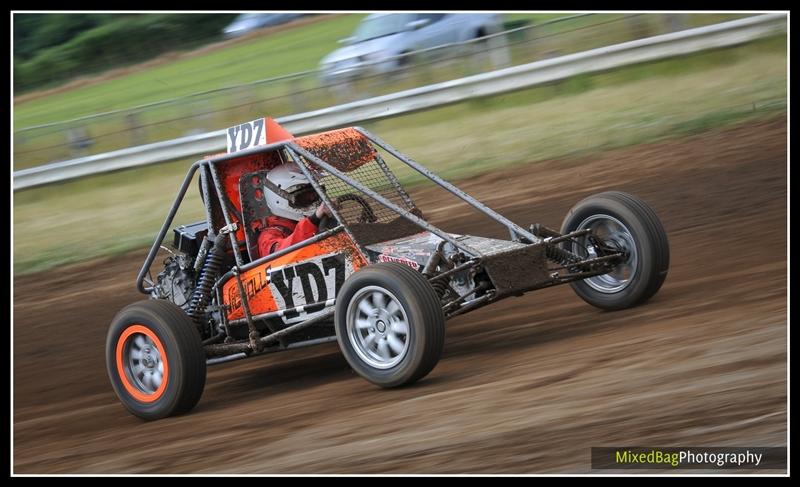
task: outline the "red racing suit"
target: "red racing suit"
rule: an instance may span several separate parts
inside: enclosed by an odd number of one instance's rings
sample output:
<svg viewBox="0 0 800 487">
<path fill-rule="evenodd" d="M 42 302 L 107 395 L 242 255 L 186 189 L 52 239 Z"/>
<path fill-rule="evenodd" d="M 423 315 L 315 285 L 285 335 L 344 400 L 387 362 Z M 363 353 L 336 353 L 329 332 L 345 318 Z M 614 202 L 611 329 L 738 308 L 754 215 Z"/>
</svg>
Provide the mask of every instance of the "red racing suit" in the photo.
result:
<svg viewBox="0 0 800 487">
<path fill-rule="evenodd" d="M 318 230 L 319 220 L 313 213 L 310 217 L 306 217 L 297 222 L 292 220 L 274 216 L 267 217 L 267 227 L 262 230 L 258 238 L 259 257 L 263 257 L 270 254 L 312 237 Z"/>
</svg>

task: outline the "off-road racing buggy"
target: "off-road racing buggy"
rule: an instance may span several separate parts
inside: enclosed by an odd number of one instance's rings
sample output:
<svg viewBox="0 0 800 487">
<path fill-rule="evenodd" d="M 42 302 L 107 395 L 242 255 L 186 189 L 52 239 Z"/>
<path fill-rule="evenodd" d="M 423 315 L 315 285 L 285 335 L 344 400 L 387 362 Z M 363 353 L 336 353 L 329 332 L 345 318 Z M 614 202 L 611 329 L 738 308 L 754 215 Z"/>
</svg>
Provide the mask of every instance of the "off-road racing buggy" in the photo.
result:
<svg viewBox="0 0 800 487">
<path fill-rule="evenodd" d="M 208 365 L 336 340 L 349 365 L 366 380 L 386 388 L 413 383 L 432 371 L 442 353 L 446 319 L 530 291 L 568 282 L 583 300 L 600 308 L 613 310 L 636 306 L 654 295 L 665 280 L 669 263 L 669 248 L 664 230 L 654 211 L 638 198 L 621 192 L 605 192 L 582 200 L 570 210 L 558 232 L 537 223 L 525 229 L 487 207 L 362 128 L 354 127 L 295 138 L 268 117 L 228 129 L 228 152 L 196 161 L 190 168 L 139 273 L 136 286 L 151 298 L 123 308 L 111 323 L 106 342 L 107 369 L 115 392 L 131 414 L 150 420 L 188 411 L 198 403 L 204 388 Z M 313 237 L 265 256 L 258 256 L 257 237 L 271 213 L 265 201 L 265 176 L 270 169 L 286 163 L 297 165 L 330 210 Z M 441 188 L 443 196 L 458 198 L 508 230 L 508 240 L 448 233 L 427 221 L 391 168 L 407 166 Z M 163 245 L 179 207 L 197 172 L 206 221 L 174 227 L 171 245 Z M 153 279 L 150 269 L 157 255 L 165 256 L 163 269 Z"/>
</svg>

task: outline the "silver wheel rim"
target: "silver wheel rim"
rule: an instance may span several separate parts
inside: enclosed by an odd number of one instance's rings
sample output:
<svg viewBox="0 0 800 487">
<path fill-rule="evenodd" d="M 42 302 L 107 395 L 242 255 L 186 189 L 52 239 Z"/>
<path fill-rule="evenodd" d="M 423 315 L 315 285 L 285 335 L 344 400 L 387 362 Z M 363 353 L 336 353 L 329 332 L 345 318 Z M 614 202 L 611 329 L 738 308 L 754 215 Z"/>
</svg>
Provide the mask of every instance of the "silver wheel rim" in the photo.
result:
<svg viewBox="0 0 800 487">
<path fill-rule="evenodd" d="M 127 339 L 123 349 L 123 364 L 125 372 L 134 386 L 146 395 L 155 393 L 164 380 L 164 366 L 159 349 L 149 337 L 141 333 L 134 333 Z"/>
<path fill-rule="evenodd" d="M 390 291 L 378 286 L 368 286 L 357 291 L 349 303 L 346 316 L 347 335 L 350 343 L 360 359 L 370 366 L 379 369 L 387 369 L 395 366 L 402 361 L 408 351 L 410 339 L 410 327 L 406 313 L 399 301 Z"/>
<path fill-rule="evenodd" d="M 636 244 L 632 234 L 628 228 L 618 219 L 609 215 L 597 214 L 587 218 L 580 223 L 576 230 L 583 229 L 590 229 L 595 237 L 606 245 L 613 247 L 626 252 L 626 257 L 609 273 L 585 279 L 585 283 L 595 290 L 604 293 L 617 293 L 628 287 L 636 275 L 638 267 L 638 254 Z M 586 238 L 580 240 L 580 245 L 573 244 L 572 252 L 584 257 L 592 258 L 597 257 L 597 252 Z"/>
</svg>

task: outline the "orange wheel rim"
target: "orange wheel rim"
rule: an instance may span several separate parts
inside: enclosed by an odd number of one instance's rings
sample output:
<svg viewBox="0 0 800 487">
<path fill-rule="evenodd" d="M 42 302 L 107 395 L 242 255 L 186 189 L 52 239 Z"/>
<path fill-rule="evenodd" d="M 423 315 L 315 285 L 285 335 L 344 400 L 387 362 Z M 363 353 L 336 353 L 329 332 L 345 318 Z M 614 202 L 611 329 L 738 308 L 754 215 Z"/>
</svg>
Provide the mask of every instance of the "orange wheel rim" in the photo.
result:
<svg viewBox="0 0 800 487">
<path fill-rule="evenodd" d="M 145 403 L 151 403 L 159 399 L 166 389 L 169 377 L 169 371 L 166 351 L 160 340 L 152 330 L 140 324 L 133 324 L 124 330 L 117 341 L 116 350 L 116 362 L 118 375 L 125 389 L 135 400 Z"/>
</svg>

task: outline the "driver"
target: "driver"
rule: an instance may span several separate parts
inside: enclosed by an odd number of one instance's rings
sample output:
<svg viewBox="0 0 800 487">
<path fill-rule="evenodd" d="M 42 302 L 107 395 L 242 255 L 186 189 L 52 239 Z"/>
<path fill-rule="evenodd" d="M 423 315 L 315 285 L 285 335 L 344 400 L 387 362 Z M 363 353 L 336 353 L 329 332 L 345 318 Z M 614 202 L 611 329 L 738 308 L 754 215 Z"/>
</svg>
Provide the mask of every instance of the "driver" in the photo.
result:
<svg viewBox="0 0 800 487">
<path fill-rule="evenodd" d="M 321 219 L 326 216 L 330 217 L 331 213 L 307 178 L 294 163 L 286 163 L 276 167 L 267 173 L 264 192 L 269 209 L 272 214 L 267 220 L 267 226 L 261 232 L 258 238 L 259 257 L 265 256 L 311 237 L 317 232 Z"/>
</svg>

